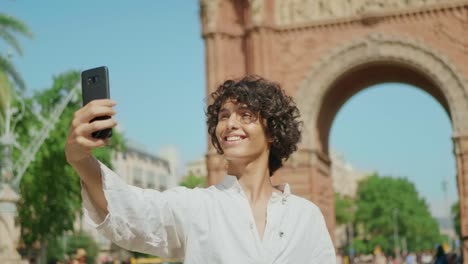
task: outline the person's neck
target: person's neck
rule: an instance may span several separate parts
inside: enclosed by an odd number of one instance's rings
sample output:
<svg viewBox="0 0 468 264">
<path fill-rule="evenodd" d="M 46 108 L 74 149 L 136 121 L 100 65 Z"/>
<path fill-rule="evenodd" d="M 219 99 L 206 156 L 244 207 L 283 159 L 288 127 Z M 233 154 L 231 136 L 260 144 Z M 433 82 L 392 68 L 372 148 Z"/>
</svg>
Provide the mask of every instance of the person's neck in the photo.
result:
<svg viewBox="0 0 468 264">
<path fill-rule="evenodd" d="M 228 174 L 236 176 L 242 188 L 250 203 L 255 203 L 258 201 L 271 199 L 270 198 L 274 189 L 271 183 L 270 178 L 268 166 L 268 158 L 265 159 L 261 157 L 253 161 L 247 163 L 237 162 L 228 162 Z"/>
</svg>

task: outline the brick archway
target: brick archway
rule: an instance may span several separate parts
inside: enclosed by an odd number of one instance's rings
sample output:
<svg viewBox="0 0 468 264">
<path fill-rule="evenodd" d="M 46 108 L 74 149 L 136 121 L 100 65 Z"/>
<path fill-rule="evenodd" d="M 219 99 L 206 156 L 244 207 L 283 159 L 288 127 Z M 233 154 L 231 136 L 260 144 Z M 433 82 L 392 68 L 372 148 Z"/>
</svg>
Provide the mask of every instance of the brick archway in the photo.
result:
<svg viewBox="0 0 468 264">
<path fill-rule="evenodd" d="M 411 84 L 431 94 L 444 108 L 451 119 L 455 136 L 468 133 L 468 88 L 461 72 L 446 58 L 442 57 L 441 53 L 430 49 L 423 44 L 412 41 L 408 38 L 400 38 L 378 34 L 373 34 L 364 38 L 352 41 L 348 44 L 325 55 L 310 71 L 299 86 L 296 100 L 304 118 L 306 138 L 303 143 L 304 148 L 314 149 L 328 155 L 328 139 L 330 127 L 337 112 L 346 101 L 359 91 L 371 85 L 384 82 L 401 82 Z"/>
<path fill-rule="evenodd" d="M 414 42 L 407 38 L 398 38 L 381 34 L 373 34 L 359 40 L 355 40 L 340 48 L 335 49 L 321 58 L 320 62 L 313 67 L 299 86 L 296 100 L 304 118 L 304 129 L 305 137 L 300 150 L 310 161 L 309 166 L 320 172 L 315 172 L 313 182 L 322 182 L 315 185 L 326 185 L 329 181 L 329 137 L 331 126 L 336 115 L 345 102 L 358 92 L 372 85 L 385 82 L 399 82 L 413 85 L 425 91 L 441 104 L 447 113 L 452 123 L 454 146 L 454 151 L 457 161 L 459 194 L 461 203 L 463 230 L 467 231 L 468 186 L 464 183 L 468 181 L 468 174 L 466 170 L 466 141 L 468 133 L 468 90 L 467 83 L 460 71 L 446 58 L 442 57 L 441 53 L 432 50 L 421 43 Z M 321 189 L 313 188 L 317 193 L 312 195 L 321 208 L 333 208 L 330 198 L 323 199 L 324 194 L 323 187 Z M 335 217 L 330 209 L 325 209 L 329 218 Z M 329 219 L 328 223 L 334 223 L 333 219 Z M 302 181 L 296 184 L 304 185 Z"/>
<path fill-rule="evenodd" d="M 288 93 L 295 97 L 305 122 L 304 138 L 300 149 L 274 177 L 275 182 L 288 181 L 294 192 L 316 203 L 325 215 L 329 230 L 333 235 L 335 226 L 333 191 L 328 153 L 328 139 L 330 127 L 338 110 L 353 94 L 370 85 L 381 82 L 396 81 L 412 84 L 431 94 L 444 108 L 452 121 L 454 150 L 456 160 L 463 236 L 468 239 L 468 65 L 468 0 L 429 1 L 425 0 L 348 0 L 201 0 L 201 18 L 206 51 L 206 62 L 207 94 L 211 93 L 223 79 L 255 73 L 279 82 Z M 219 181 L 225 173 L 223 160 L 209 143 L 207 154 L 207 164 L 210 184 Z M 468 240 L 464 240 L 464 255 L 468 256 Z"/>
</svg>

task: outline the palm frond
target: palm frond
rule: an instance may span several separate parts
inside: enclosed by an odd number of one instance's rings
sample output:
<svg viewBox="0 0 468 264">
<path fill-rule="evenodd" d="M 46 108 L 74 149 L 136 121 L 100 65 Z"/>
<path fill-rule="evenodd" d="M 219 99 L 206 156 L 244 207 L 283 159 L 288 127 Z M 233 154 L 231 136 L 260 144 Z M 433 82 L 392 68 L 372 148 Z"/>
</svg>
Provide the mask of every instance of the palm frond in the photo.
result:
<svg viewBox="0 0 468 264">
<path fill-rule="evenodd" d="M 8 31 L 4 30 L 0 25 L 0 39 L 2 39 L 10 46 L 20 55 L 23 55 L 23 52 L 21 47 L 15 36 Z"/>
<path fill-rule="evenodd" d="M 10 103 L 12 99 L 12 94 L 13 92 L 12 87 L 9 80 L 5 73 L 1 72 L 0 73 L 0 134 L 3 129 L 5 125 L 6 109 L 9 101 Z"/>
<path fill-rule="evenodd" d="M 1 55 L 0 56 L 0 72 L 2 72 L 6 74 L 13 79 L 14 83 L 17 85 L 20 90 L 24 91 L 26 86 L 22 78 L 14 66 L 8 59 Z"/>
<path fill-rule="evenodd" d="M 2 13 L 0 13 L 0 27 L 4 30 L 9 30 L 23 35 L 23 36 L 31 38 L 33 35 L 27 25 L 20 20 L 13 17 L 9 15 Z"/>
</svg>

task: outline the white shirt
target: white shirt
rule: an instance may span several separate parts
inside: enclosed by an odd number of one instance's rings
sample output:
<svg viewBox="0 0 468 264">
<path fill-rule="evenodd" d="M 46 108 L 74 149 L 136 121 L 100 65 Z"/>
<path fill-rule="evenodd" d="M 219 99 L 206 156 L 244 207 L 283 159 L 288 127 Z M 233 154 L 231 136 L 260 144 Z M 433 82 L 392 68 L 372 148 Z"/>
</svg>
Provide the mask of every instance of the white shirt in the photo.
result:
<svg viewBox="0 0 468 264">
<path fill-rule="evenodd" d="M 332 264 L 336 262 L 335 252 L 323 216 L 317 206 L 305 199 L 291 194 L 288 185 L 284 186 L 283 194 L 273 193 L 267 208 L 267 218 L 263 240 L 259 236 L 249 203 L 236 177 L 226 176 L 222 183 L 206 188 L 188 189 L 184 187 L 177 187 L 161 192 L 154 190 L 137 188 L 126 184 L 112 171 L 101 163 L 101 170 L 104 193 L 108 203 L 108 214 L 104 219 L 100 218 L 83 185 L 82 192 L 83 202 L 88 220 L 106 237 L 118 245 L 129 250 L 142 252 L 163 257 L 183 258 L 185 264 L 275 263 L 302 263 Z"/>
</svg>

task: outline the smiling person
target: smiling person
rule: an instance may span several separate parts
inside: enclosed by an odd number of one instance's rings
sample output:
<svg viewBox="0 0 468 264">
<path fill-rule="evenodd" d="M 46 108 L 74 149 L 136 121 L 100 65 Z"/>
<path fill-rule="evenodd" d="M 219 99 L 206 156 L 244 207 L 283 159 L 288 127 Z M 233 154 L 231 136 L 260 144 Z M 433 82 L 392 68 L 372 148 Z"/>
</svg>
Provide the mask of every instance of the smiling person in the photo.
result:
<svg viewBox="0 0 468 264">
<path fill-rule="evenodd" d="M 67 160 L 81 176 L 83 204 L 92 224 L 105 236 L 121 247 L 158 256 L 183 258 L 185 264 L 224 263 L 312 263 L 328 264 L 336 262 L 334 248 L 325 224 L 324 218 L 318 207 L 308 200 L 292 194 L 288 184 L 273 187 L 270 178 L 297 148 L 301 133 L 301 125 L 299 112 L 291 97 L 287 96 L 279 85 L 257 76 L 248 76 L 242 79 L 225 81 L 212 95 L 213 103 L 206 109 L 208 132 L 215 149 L 227 160 L 227 174 L 221 183 L 207 188 L 188 189 L 184 187 L 176 187 L 162 192 L 126 185 L 121 178 L 91 155 L 92 149 L 107 144 L 103 140 L 91 138 L 91 133 L 98 130 L 114 127 L 117 123 L 112 119 L 88 123 L 97 116 L 114 115 L 114 102 L 107 100 L 95 100 L 77 111 L 71 125 L 66 147 Z"/>
</svg>

